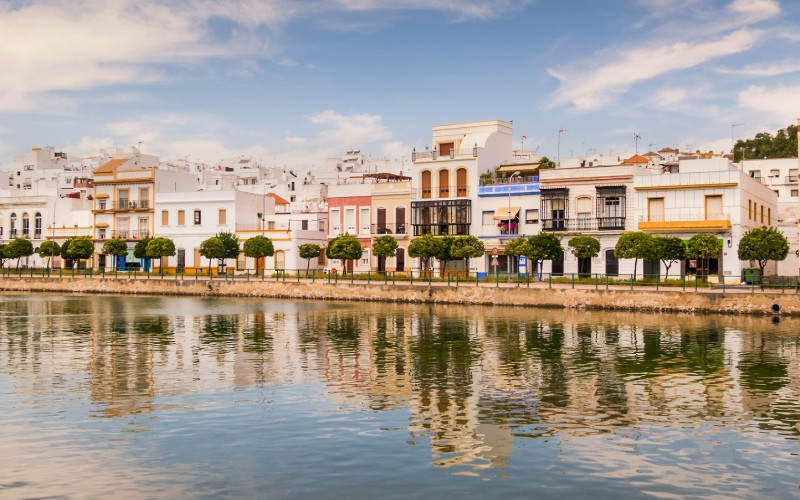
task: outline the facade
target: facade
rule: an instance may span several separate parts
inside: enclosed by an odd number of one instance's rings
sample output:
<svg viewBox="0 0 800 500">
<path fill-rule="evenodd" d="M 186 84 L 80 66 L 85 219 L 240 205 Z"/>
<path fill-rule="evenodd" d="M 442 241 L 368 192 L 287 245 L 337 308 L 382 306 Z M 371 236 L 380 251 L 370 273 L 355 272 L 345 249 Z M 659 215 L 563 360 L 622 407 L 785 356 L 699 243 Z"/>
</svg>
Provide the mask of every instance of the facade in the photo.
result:
<svg viewBox="0 0 800 500">
<path fill-rule="evenodd" d="M 372 259 L 371 269 L 379 271 L 386 271 L 407 272 L 410 268 L 408 260 L 408 246 L 411 240 L 410 231 L 411 227 L 410 222 L 411 183 L 410 178 L 392 174 L 384 174 L 372 185 L 371 196 L 372 224 L 371 229 L 372 239 L 389 234 L 398 241 L 398 248 L 394 257 L 383 259 L 376 257 Z"/>
<path fill-rule="evenodd" d="M 622 232 L 637 230 L 635 217 L 633 189 L 635 177 L 648 177 L 653 171 L 630 165 L 610 166 L 547 169 L 540 172 L 540 201 L 539 216 L 542 230 L 561 236 L 565 254 L 562 261 L 545 261 L 543 272 L 557 275 L 574 273 L 615 275 L 634 273 L 634 261 L 620 261 L 614 255 L 614 248 Z M 567 245 L 570 237 L 586 234 L 599 240 L 601 248 L 598 256 L 591 259 L 578 259 L 570 253 Z"/>
<path fill-rule="evenodd" d="M 372 234 L 371 230 L 372 216 L 372 182 L 363 182 L 359 183 L 342 183 L 328 188 L 328 240 L 343 234 L 348 234 L 357 238 L 363 250 L 361 258 L 356 261 L 348 261 L 348 267 L 347 272 L 368 272 L 371 267 L 371 250 Z M 340 269 L 341 261 L 330 261 L 327 265 L 328 269 Z"/>
<path fill-rule="evenodd" d="M 512 123 L 497 120 L 434 126 L 432 130 L 432 148 L 423 152 L 413 151 L 412 159 L 411 237 L 429 234 L 436 236 L 451 235 L 478 235 L 482 214 L 476 201 L 480 175 L 493 171 L 512 157 Z M 485 260 L 471 259 L 471 263 L 480 266 L 474 270 L 481 273 L 485 268 Z M 419 269 L 419 259 L 415 259 L 414 269 Z"/>
<path fill-rule="evenodd" d="M 773 159 L 745 160 L 740 163 L 740 169 L 775 192 L 777 196 L 777 212 L 775 226 L 782 232 L 789 242 L 789 254 L 785 260 L 777 263 L 777 274 L 784 276 L 792 276 L 798 272 L 798 236 L 797 225 L 799 212 L 798 207 L 800 200 L 798 193 L 798 158 L 787 158 L 785 159 Z"/>
<path fill-rule="evenodd" d="M 678 172 L 642 175 L 637 175 L 634 182 L 637 229 L 653 234 L 676 236 L 687 240 L 697 233 L 713 233 L 723 241 L 723 251 L 719 259 L 710 259 L 707 272 L 721 276 L 731 276 L 731 281 L 740 281 L 743 268 L 753 267 L 753 263 L 739 262 L 737 252 L 738 244 L 745 231 L 756 227 L 775 226 L 778 221 L 777 195 L 773 190 L 739 169 L 725 158 L 711 158 L 694 160 L 680 160 Z M 686 260 L 682 265 L 681 271 L 690 274 L 696 271 L 698 263 Z M 765 269 L 765 274 L 776 274 L 774 261 Z"/>
<path fill-rule="evenodd" d="M 139 154 L 138 152 L 133 155 L 113 158 L 94 171 L 94 194 L 93 221 L 96 267 L 115 269 L 138 268 L 140 260 L 133 258 L 133 250 L 138 241 L 153 236 L 155 227 L 155 193 L 182 192 L 196 191 L 198 185 L 196 175 L 158 168 L 158 157 Z M 105 241 L 112 238 L 120 238 L 127 242 L 129 252 L 128 256 L 112 259 L 100 253 Z"/>
</svg>

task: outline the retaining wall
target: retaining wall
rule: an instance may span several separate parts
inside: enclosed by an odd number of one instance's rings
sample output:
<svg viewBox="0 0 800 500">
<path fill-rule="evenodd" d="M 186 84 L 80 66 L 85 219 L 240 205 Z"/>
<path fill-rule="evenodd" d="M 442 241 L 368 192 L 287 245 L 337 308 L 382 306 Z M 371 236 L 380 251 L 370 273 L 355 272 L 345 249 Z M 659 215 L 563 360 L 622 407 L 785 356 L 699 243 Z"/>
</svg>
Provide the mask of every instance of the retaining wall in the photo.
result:
<svg viewBox="0 0 800 500">
<path fill-rule="evenodd" d="M 800 316 L 800 295 L 793 293 L 725 293 L 716 291 L 628 290 L 600 290 L 576 288 L 540 288 L 451 286 L 360 284 L 330 284 L 323 282 L 216 281 L 195 281 L 92 278 L 50 278 L 26 278 L 0 279 L 0 291 L 13 292 L 77 293 L 264 297 L 321 300 L 370 301 L 482 305 L 505 305 L 555 308 L 676 312 L 707 312 L 733 314 L 774 314 Z"/>
</svg>

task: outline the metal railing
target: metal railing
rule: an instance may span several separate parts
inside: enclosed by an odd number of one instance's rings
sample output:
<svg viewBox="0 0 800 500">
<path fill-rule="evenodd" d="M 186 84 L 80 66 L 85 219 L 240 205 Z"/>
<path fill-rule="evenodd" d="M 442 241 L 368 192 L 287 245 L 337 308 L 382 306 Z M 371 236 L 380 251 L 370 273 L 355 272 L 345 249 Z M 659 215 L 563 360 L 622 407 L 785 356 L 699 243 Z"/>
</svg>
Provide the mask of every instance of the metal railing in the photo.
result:
<svg viewBox="0 0 800 500">
<path fill-rule="evenodd" d="M 111 232 L 111 238 L 131 239 L 134 240 L 147 238 L 151 236 L 150 231 L 148 230 L 142 230 L 138 231 L 134 230 L 115 230 Z"/>
<path fill-rule="evenodd" d="M 542 231 L 594 231 L 617 230 L 625 230 L 626 217 L 601 217 L 599 218 L 577 218 L 563 219 L 541 218 Z"/>
<path fill-rule="evenodd" d="M 379 224 L 372 224 L 371 228 L 372 234 L 376 234 L 380 235 L 387 234 L 400 234 L 402 235 L 407 234 L 407 229 L 408 225 L 405 223 L 381 223 Z"/>
<path fill-rule="evenodd" d="M 181 268 L 162 268 L 142 270 L 132 265 L 120 270 L 109 268 L 53 268 L 15 267 L 12 261 L 0 270 L 0 276 L 7 278 L 40 278 L 44 279 L 81 277 L 86 278 L 185 280 L 265 281 L 340 284 L 413 285 L 499 287 L 609 289 L 647 290 L 651 291 L 670 290 L 693 291 L 707 293 L 789 293 L 800 294 L 800 279 L 796 276 L 768 276 L 763 278 L 750 276 L 729 276 L 683 274 L 667 278 L 657 275 L 615 275 L 584 273 L 515 273 L 469 274 L 462 271 L 447 271 L 443 274 L 439 271 L 357 271 L 344 274 L 319 270 L 285 269 L 258 271 L 251 269 L 235 270 L 231 267 L 214 265 L 205 267 Z"/>
</svg>

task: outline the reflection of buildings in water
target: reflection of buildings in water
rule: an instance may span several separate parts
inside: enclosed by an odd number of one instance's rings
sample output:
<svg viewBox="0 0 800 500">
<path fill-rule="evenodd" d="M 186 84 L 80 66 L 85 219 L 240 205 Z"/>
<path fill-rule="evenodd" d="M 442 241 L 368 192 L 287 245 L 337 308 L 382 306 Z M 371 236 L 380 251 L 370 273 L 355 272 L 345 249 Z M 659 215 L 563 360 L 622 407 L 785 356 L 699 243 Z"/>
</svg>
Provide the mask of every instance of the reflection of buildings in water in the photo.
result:
<svg viewBox="0 0 800 500">
<path fill-rule="evenodd" d="M 344 409 L 409 410 L 409 432 L 414 439 L 428 439 L 436 465 L 481 468 L 505 467 L 514 448 L 514 436 L 584 437 L 643 424 L 673 427 L 724 417 L 728 423 L 766 417 L 791 429 L 799 395 L 798 334 L 771 334 L 768 319 L 598 313 L 502 308 L 431 307 L 388 304 L 322 305 L 306 308 L 275 302 L 266 308 L 261 301 L 243 302 L 240 309 L 228 310 L 224 298 L 214 310 L 205 299 L 180 299 L 96 297 L 47 298 L 5 302 L 0 335 L 10 369 L 27 374 L 33 388 L 44 374 L 55 379 L 54 367 L 88 373 L 90 396 L 106 416 L 122 416 L 152 411 L 157 398 L 215 390 L 227 383 L 231 390 L 245 390 L 266 385 L 326 383 L 326 395 Z M 85 391 L 79 383 L 70 390 Z"/>
</svg>

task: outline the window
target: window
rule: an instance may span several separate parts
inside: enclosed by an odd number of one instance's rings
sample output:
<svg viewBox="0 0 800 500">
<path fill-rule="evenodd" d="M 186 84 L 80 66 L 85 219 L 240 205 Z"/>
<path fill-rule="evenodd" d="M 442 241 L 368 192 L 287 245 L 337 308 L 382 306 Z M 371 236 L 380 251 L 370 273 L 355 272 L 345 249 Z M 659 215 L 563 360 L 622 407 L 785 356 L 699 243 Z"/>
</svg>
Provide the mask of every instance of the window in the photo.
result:
<svg viewBox="0 0 800 500">
<path fill-rule="evenodd" d="M 485 225 L 494 225 L 494 218 L 493 220 L 494 212 L 492 211 L 483 211 L 482 214 L 482 224 Z"/>
<path fill-rule="evenodd" d="M 218 216 L 218 224 L 220 225 L 224 225 L 227 223 L 226 220 L 227 218 L 226 209 L 219 209 Z"/>
<path fill-rule="evenodd" d="M 236 266 L 237 271 L 244 271 L 246 268 L 246 255 L 242 252 L 238 255 L 237 259 Z"/>
<path fill-rule="evenodd" d="M 161 215 L 161 225 L 165 226 L 169 224 L 169 212 L 166 210 L 162 210 Z"/>
<path fill-rule="evenodd" d="M 10 216 L 10 230 L 9 234 L 11 238 L 16 238 L 17 236 L 16 221 L 17 223 L 17 216 L 14 212 Z"/>
<path fill-rule="evenodd" d="M 767 224 L 770 225 L 771 225 L 771 208 L 768 208 L 768 212 L 767 214 L 768 220 Z"/>
<path fill-rule="evenodd" d="M 356 213 L 354 208 L 345 208 L 345 231 L 349 234 L 353 235 L 356 234 L 356 223 L 355 219 L 356 217 Z"/>
<path fill-rule="evenodd" d="M 748 200 L 748 220 L 752 219 L 753 218 L 752 211 L 752 200 Z"/>
<path fill-rule="evenodd" d="M 106 237 L 106 230 L 105 228 L 102 228 L 98 229 L 98 238 L 101 239 L 105 239 Z"/>
<path fill-rule="evenodd" d="M 30 230 L 29 217 L 27 213 L 23 213 L 22 216 L 22 236 L 26 238 L 30 238 Z"/>
<path fill-rule="evenodd" d="M 360 234 L 370 234 L 370 208 L 360 208 L 360 219 L 359 223 L 360 229 Z"/>
<path fill-rule="evenodd" d="M 780 191 L 778 190 L 772 190 L 775 192 L 776 196 L 780 197 Z"/>
<path fill-rule="evenodd" d="M 34 238 L 36 239 L 40 239 L 42 235 L 42 217 L 41 213 L 37 212 L 35 215 Z"/>
<path fill-rule="evenodd" d="M 405 206 L 397 206 L 395 209 L 395 221 L 396 227 L 395 234 L 406 234 L 405 221 L 406 223 L 405 214 Z"/>
<path fill-rule="evenodd" d="M 648 198 L 648 221 L 655 222 L 659 222 L 664 221 L 664 198 Z"/>
<path fill-rule="evenodd" d="M 764 207 L 765 206 L 761 205 L 760 210 L 760 214 L 761 224 L 764 224 Z"/>
<path fill-rule="evenodd" d="M 705 220 L 719 220 L 724 219 L 723 202 L 722 195 L 709 195 L 705 197 Z"/>
<path fill-rule="evenodd" d="M 790 197 L 798 197 L 798 189 L 791 189 L 790 192 Z"/>
<path fill-rule="evenodd" d="M 596 187 L 597 199 L 598 229 L 624 229 L 626 220 L 626 186 L 600 186 Z"/>
<path fill-rule="evenodd" d="M 780 177 L 780 170 L 778 169 L 771 169 L 770 172 L 770 177 L 774 177 L 775 178 Z"/>
<path fill-rule="evenodd" d="M 201 218 L 201 211 L 199 210 L 194 210 L 194 225 L 199 225 L 202 223 Z"/>
<path fill-rule="evenodd" d="M 180 227 L 181 226 L 185 225 L 185 211 L 183 210 L 178 210 L 177 223 Z"/>
<path fill-rule="evenodd" d="M 118 204 L 117 209 L 129 209 L 129 191 L 126 189 L 122 189 L 118 191 Z"/>
<path fill-rule="evenodd" d="M 539 217 L 539 209 L 527 209 L 525 212 L 525 224 L 534 224 L 538 223 Z"/>
<path fill-rule="evenodd" d="M 761 174 L 760 170 L 751 170 L 750 172 L 749 170 L 749 175 L 753 178 L 760 179 L 761 175 Z"/>
<path fill-rule="evenodd" d="M 145 209 L 149 208 L 149 188 L 139 188 L 139 207 Z"/>
<path fill-rule="evenodd" d="M 549 188 L 541 189 L 540 210 L 543 229 L 548 230 L 565 230 L 568 217 L 567 203 L 568 199 L 568 189 L 564 188 Z"/>
<path fill-rule="evenodd" d="M 578 220 L 578 229 L 585 230 L 591 229 L 592 207 L 592 200 L 588 197 L 581 197 L 576 200 L 576 209 Z"/>
<path fill-rule="evenodd" d="M 335 236 L 341 233 L 341 226 L 340 209 L 331 209 L 330 221 L 331 235 Z"/>
<path fill-rule="evenodd" d="M 106 210 L 107 205 L 106 200 L 107 199 L 102 199 L 98 200 L 98 209 L 101 210 Z"/>
<path fill-rule="evenodd" d="M 308 230 L 309 222 L 308 220 L 302 220 L 301 223 L 301 230 Z"/>
<path fill-rule="evenodd" d="M 449 197 L 449 170 L 443 169 L 439 171 L 438 183 L 439 181 L 439 197 L 444 198 Z"/>
<path fill-rule="evenodd" d="M 427 198 L 431 198 L 432 191 L 431 184 L 431 172 L 427 170 L 422 172 L 421 171 L 420 180 L 421 198 L 425 199 Z"/>
<path fill-rule="evenodd" d="M 366 266 L 370 265 L 370 253 L 369 249 L 363 249 L 360 261 L 360 265 L 362 265 Z"/>
</svg>

